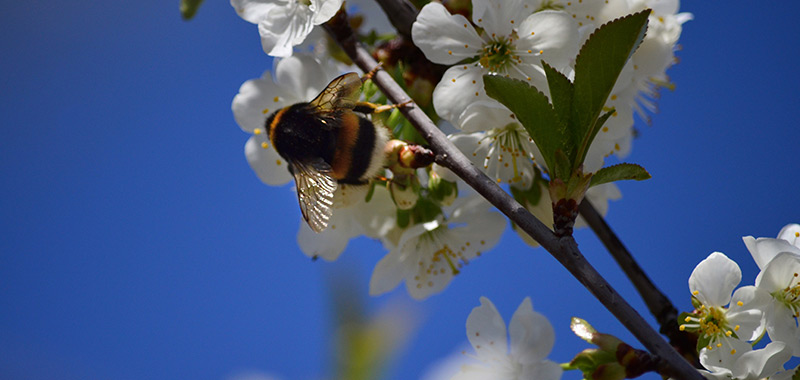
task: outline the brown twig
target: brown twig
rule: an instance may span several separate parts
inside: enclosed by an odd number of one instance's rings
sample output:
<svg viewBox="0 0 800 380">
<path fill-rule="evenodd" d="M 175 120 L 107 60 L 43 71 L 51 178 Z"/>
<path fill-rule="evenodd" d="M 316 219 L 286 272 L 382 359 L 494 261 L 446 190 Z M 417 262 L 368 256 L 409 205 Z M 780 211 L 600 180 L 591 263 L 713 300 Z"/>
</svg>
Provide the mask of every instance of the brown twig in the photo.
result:
<svg viewBox="0 0 800 380">
<path fill-rule="evenodd" d="M 575 277 L 652 353 L 658 356 L 668 363 L 670 368 L 669 375 L 674 378 L 703 380 L 702 376 L 671 347 L 610 285 L 586 260 L 578 249 L 577 244 L 571 236 L 556 237 L 548 228 L 503 190 L 492 180 L 479 170 L 455 147 L 422 110 L 415 106 L 401 108 L 402 113 L 429 143 L 436 156 L 436 162 L 452 171 L 461 178 L 533 238 L 562 264 Z M 346 12 L 341 11 L 323 26 L 348 55 L 364 72 L 368 72 L 379 65 L 358 41 L 347 23 Z M 411 100 L 389 74 L 381 70 L 372 79 L 389 99 L 396 104 Z"/>
</svg>

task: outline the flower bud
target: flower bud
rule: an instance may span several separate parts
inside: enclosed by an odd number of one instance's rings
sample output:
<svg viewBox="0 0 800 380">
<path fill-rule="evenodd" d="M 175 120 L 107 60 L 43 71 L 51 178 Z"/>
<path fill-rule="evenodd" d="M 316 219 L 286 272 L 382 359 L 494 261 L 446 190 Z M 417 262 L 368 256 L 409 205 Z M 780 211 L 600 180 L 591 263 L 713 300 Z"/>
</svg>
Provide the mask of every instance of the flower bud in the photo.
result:
<svg viewBox="0 0 800 380">
<path fill-rule="evenodd" d="M 449 206 L 458 196 L 458 191 L 457 184 L 454 182 L 447 181 L 434 171 L 430 171 L 429 175 L 428 188 L 430 196 L 445 206 Z"/>
<path fill-rule="evenodd" d="M 389 183 L 389 189 L 393 200 L 398 209 L 403 210 L 410 210 L 416 205 L 419 198 L 419 184 L 417 178 L 413 176 L 408 178 L 408 180 L 402 180 L 405 178 L 393 178 Z"/>
</svg>

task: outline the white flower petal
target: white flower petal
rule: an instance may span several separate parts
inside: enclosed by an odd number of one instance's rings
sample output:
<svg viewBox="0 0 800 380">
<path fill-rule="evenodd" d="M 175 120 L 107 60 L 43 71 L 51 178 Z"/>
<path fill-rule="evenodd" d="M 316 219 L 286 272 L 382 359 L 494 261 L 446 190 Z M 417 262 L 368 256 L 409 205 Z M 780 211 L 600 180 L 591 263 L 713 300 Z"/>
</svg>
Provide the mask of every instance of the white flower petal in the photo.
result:
<svg viewBox="0 0 800 380">
<path fill-rule="evenodd" d="M 248 140 L 245 146 L 245 154 L 248 162 L 253 170 L 261 181 L 268 185 L 277 186 L 285 184 L 294 179 L 289 172 L 286 162 L 273 148 L 267 141 L 265 136 L 262 134 L 251 136 Z M 266 143 L 267 148 L 264 147 Z"/>
<path fill-rule="evenodd" d="M 317 233 L 312 230 L 305 221 L 301 220 L 297 236 L 297 242 L 302 252 L 312 258 L 319 257 L 327 261 L 335 261 L 345 249 L 348 244 L 350 239 L 355 235 L 344 230 L 341 216 L 337 218 L 337 214 L 335 211 L 329 222 L 329 226 L 324 231 Z"/>
<path fill-rule="evenodd" d="M 510 35 L 512 31 L 524 18 L 534 10 L 523 6 L 522 0 L 472 0 L 473 9 L 472 18 L 475 24 L 485 29 L 486 33 L 490 36 L 504 37 Z"/>
<path fill-rule="evenodd" d="M 741 271 L 738 265 L 723 254 L 719 252 L 714 252 L 698 264 L 692 273 L 689 280 L 689 288 L 693 295 L 701 301 L 704 305 L 712 307 L 718 307 L 727 305 L 730 301 L 733 290 L 741 282 Z"/>
<path fill-rule="evenodd" d="M 302 43 L 311 31 L 314 25 L 312 21 L 313 14 L 307 6 L 301 5 L 295 2 L 290 2 L 285 6 L 272 8 L 267 16 L 259 21 L 258 28 L 261 39 L 263 49 L 268 55 L 279 57 L 287 57 L 292 55 L 293 46 Z"/>
<path fill-rule="evenodd" d="M 264 0 L 231 0 L 230 2 L 240 17 L 251 23 L 256 24 L 268 14 L 272 8 L 283 5 L 281 3 L 286 1 Z"/>
<path fill-rule="evenodd" d="M 719 348 L 715 347 L 710 350 L 707 347 L 700 350 L 699 357 L 701 364 L 707 369 L 715 373 L 728 374 L 732 373 L 737 360 L 746 353 L 752 351 L 752 347 L 746 342 L 736 339 L 725 339 L 725 346 Z"/>
<path fill-rule="evenodd" d="M 380 260 L 374 269 L 370 280 L 369 289 L 369 295 L 374 296 L 383 294 L 392 290 L 398 286 L 402 280 L 406 277 L 407 267 L 400 259 L 400 255 L 392 251 Z"/>
<path fill-rule="evenodd" d="M 466 106 L 473 102 L 490 99 L 485 93 L 483 86 L 483 82 L 482 75 L 486 73 L 484 69 L 470 65 L 458 65 L 450 68 L 446 71 L 441 80 L 434 90 L 433 95 L 433 101 L 436 112 L 439 116 L 457 125 L 460 117 Z"/>
<path fill-rule="evenodd" d="M 541 11 L 531 15 L 522 22 L 519 29 L 520 39 L 517 43 L 517 51 L 530 49 L 534 52 L 542 52 L 537 56 L 523 56 L 524 61 L 538 65 L 542 60 L 559 70 L 567 66 L 577 54 L 579 47 L 579 36 L 573 20 L 567 13 L 559 11 Z"/>
<path fill-rule="evenodd" d="M 311 0 L 310 10 L 313 12 L 312 23 L 315 25 L 320 25 L 331 19 L 337 12 L 340 8 L 344 0 Z"/>
<path fill-rule="evenodd" d="M 784 369 L 783 364 L 787 362 L 792 356 L 791 351 L 783 342 L 771 342 L 762 349 L 750 351 L 745 353 L 738 358 L 734 367 L 733 376 L 737 379 L 746 380 L 753 379 L 753 380 L 765 378 L 771 376 Z"/>
<path fill-rule="evenodd" d="M 791 224 L 784 226 L 781 230 L 778 235 L 778 239 L 785 240 L 796 247 L 800 248 L 800 224 Z"/>
<path fill-rule="evenodd" d="M 753 286 L 745 286 L 736 290 L 732 296 L 729 308 L 726 313 L 726 318 L 729 326 L 738 326 L 737 335 L 741 340 L 751 341 L 756 339 L 764 333 L 763 315 L 763 308 L 768 304 L 770 297 L 767 293 Z"/>
<path fill-rule="evenodd" d="M 412 27 L 412 37 L 414 44 L 418 46 L 429 60 L 435 63 L 446 64 L 453 64 L 465 58 L 476 56 L 483 45 L 483 41 L 466 18 L 458 14 L 452 15 L 439 3 L 429 3 L 423 7 Z"/>
<path fill-rule="evenodd" d="M 767 331 L 771 340 L 775 342 L 784 342 L 787 346 L 794 356 L 800 356 L 800 328 L 798 328 L 796 320 L 792 312 L 784 305 L 777 302 L 774 302 L 767 307 Z"/>
<path fill-rule="evenodd" d="M 286 106 L 293 104 L 298 100 L 278 85 L 273 82 L 269 73 L 267 71 L 262 79 L 254 79 L 244 82 L 241 86 L 238 93 L 234 98 L 232 102 L 232 109 L 236 122 L 242 130 L 249 133 L 253 133 L 258 127 L 265 133 L 265 121 L 270 114 Z"/>
<path fill-rule="evenodd" d="M 506 356 L 507 346 L 507 333 L 505 323 L 497 310 L 491 301 L 485 297 L 480 298 L 481 305 L 473 309 L 468 318 L 466 323 L 467 337 L 476 352 L 478 357 L 483 361 L 490 363 L 498 358 L 502 358 Z"/>
<path fill-rule="evenodd" d="M 294 95 L 294 100 L 292 103 L 312 101 L 327 85 L 333 78 L 329 76 L 321 63 L 310 54 L 297 54 L 290 57 L 279 59 L 275 66 L 275 82 L 277 83 L 288 92 Z"/>
<path fill-rule="evenodd" d="M 547 357 L 553 347 L 555 340 L 555 333 L 553 327 L 545 316 L 533 310 L 530 298 L 526 297 L 520 305 L 513 315 L 509 325 L 509 330 L 511 341 L 510 352 L 515 361 L 524 365 L 537 362 Z"/>
<path fill-rule="evenodd" d="M 771 261 L 781 252 L 789 252 L 800 255 L 800 249 L 783 239 L 763 238 L 754 239 L 752 236 L 743 237 L 743 240 L 754 260 L 761 270 L 763 271 L 769 263 Z"/>
</svg>

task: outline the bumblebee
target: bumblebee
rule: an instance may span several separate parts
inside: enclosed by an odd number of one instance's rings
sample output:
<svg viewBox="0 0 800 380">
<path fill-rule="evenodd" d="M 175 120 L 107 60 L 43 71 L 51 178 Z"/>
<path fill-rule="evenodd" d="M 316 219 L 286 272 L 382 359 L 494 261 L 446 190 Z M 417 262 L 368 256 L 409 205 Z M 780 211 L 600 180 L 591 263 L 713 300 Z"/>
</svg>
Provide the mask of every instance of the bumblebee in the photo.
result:
<svg viewBox="0 0 800 380">
<path fill-rule="evenodd" d="M 298 199 L 303 217 L 312 230 L 318 233 L 326 228 L 333 211 L 334 193 L 339 185 L 362 185 L 378 175 L 385 162 L 384 148 L 389 139 L 389 132 L 381 126 L 376 125 L 361 114 L 380 112 L 395 107 L 378 105 L 358 101 L 363 80 L 357 73 L 348 73 L 335 78 L 313 101 L 294 104 L 276 111 L 267 118 L 265 128 L 274 148 L 287 162 L 296 184 Z"/>
</svg>

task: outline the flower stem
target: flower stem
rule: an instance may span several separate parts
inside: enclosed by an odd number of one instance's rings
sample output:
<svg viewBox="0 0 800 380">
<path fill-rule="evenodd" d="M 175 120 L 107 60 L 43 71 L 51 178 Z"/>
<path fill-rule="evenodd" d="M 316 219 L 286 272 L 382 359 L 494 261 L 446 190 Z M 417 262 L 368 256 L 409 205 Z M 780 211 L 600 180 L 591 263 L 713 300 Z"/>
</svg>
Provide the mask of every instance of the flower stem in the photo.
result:
<svg viewBox="0 0 800 380">
<path fill-rule="evenodd" d="M 703 376 L 678 354 L 610 285 L 585 259 L 572 236 L 557 237 L 542 223 L 509 195 L 493 181 L 471 163 L 467 157 L 456 148 L 419 107 L 409 105 L 401 109 L 402 113 L 429 143 L 436 154 L 436 162 L 452 171 L 472 187 L 522 229 L 538 242 L 566 268 L 653 354 L 658 356 L 668 365 L 667 374 L 673 378 L 703 380 Z M 355 64 L 365 72 L 373 70 L 378 64 L 359 42 L 347 23 L 347 16 L 343 9 L 323 26 Z M 387 72 L 380 69 L 372 79 L 393 103 L 398 104 L 408 101 L 409 97 Z"/>
</svg>

